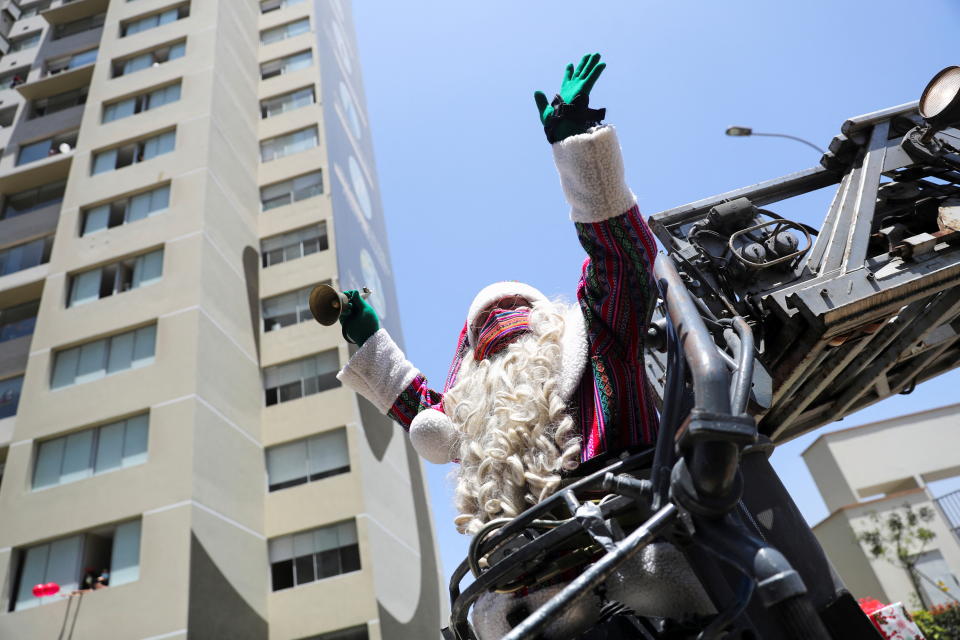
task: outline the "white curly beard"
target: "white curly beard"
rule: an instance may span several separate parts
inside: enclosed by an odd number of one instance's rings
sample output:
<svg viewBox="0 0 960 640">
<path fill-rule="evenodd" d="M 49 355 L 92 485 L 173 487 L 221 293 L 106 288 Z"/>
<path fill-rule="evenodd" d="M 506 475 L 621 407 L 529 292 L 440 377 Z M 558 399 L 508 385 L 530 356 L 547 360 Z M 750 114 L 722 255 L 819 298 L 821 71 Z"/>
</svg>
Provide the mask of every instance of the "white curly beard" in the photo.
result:
<svg viewBox="0 0 960 640">
<path fill-rule="evenodd" d="M 459 466 L 455 501 L 459 514 L 455 520 L 458 531 L 472 535 L 488 520 L 503 517 L 513 517 L 555 492 L 560 484 L 560 472 L 575 469 L 579 464 L 580 440 L 560 390 L 561 366 L 561 338 L 563 334 L 565 305 L 554 302 L 541 302 L 533 307 L 530 318 L 531 332 L 522 336 L 498 354 L 476 363 L 470 353 L 464 359 L 456 385 L 444 395 L 444 407 L 460 435 Z"/>
</svg>

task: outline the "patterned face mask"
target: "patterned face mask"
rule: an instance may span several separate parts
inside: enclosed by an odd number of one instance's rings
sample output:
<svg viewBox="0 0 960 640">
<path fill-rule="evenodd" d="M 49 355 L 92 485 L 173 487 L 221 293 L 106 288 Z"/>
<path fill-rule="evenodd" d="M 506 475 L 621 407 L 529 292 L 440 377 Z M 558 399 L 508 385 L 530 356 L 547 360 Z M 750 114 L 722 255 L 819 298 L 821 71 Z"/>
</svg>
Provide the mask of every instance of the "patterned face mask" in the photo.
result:
<svg viewBox="0 0 960 640">
<path fill-rule="evenodd" d="M 529 324 L 530 308 L 506 309 L 495 308 L 490 314 L 480 329 L 477 336 L 477 344 L 474 350 L 474 358 L 478 361 L 493 355 L 505 348 L 519 336 L 530 331 Z"/>
</svg>

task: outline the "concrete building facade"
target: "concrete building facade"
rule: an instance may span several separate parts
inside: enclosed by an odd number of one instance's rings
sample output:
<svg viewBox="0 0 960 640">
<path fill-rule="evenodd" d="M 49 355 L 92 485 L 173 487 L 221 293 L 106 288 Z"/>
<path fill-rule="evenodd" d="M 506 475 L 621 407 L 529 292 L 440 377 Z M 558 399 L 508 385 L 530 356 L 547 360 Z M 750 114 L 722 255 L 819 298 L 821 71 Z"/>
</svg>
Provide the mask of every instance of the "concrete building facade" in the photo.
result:
<svg viewBox="0 0 960 640">
<path fill-rule="evenodd" d="M 336 329 L 323 329 L 311 319 L 305 296 L 320 281 L 347 289 L 368 284 L 392 334 L 400 335 L 349 3 L 338 0 L 5 0 L 0 13 L 0 507 L 0 638 L 56 637 L 64 628 L 83 638 L 401 639 L 437 637 L 443 609 L 439 569 L 421 464 L 401 432 L 334 378 L 350 351 Z M 37 597 L 32 587 L 53 582 L 61 588 L 57 595 Z M 83 589 L 100 579 L 108 588 Z"/>
<path fill-rule="evenodd" d="M 960 405 L 952 405 L 821 435 L 802 455 L 831 514 L 812 529 L 844 582 L 855 596 L 876 598 L 886 602 L 903 602 L 909 607 L 929 606 L 954 603 L 960 596 L 960 511 L 951 506 L 952 496 L 935 498 L 927 484 L 960 475 L 960 435 L 957 431 Z M 858 537 L 864 532 L 878 527 L 892 512 L 901 511 L 904 504 L 916 511 L 924 507 L 931 510 L 934 519 L 922 525 L 934 532 L 934 538 L 922 548 L 913 546 L 918 553 L 915 580 L 921 591 L 922 603 L 917 602 L 913 580 L 905 569 L 888 560 L 873 558 Z"/>
</svg>

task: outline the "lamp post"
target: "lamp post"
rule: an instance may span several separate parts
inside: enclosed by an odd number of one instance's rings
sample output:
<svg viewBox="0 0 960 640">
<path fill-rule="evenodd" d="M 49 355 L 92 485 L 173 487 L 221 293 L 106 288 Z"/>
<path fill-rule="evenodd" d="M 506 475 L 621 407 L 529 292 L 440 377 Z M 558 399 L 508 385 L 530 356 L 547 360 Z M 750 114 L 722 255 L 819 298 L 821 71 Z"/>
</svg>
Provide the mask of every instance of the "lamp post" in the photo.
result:
<svg viewBox="0 0 960 640">
<path fill-rule="evenodd" d="M 734 126 L 726 128 L 725 135 L 736 137 L 755 136 L 780 137 L 795 140 L 813 148 L 823 155 L 825 151 L 812 143 L 802 138 L 792 135 L 776 133 L 766 133 L 754 132 L 750 127 Z"/>
</svg>

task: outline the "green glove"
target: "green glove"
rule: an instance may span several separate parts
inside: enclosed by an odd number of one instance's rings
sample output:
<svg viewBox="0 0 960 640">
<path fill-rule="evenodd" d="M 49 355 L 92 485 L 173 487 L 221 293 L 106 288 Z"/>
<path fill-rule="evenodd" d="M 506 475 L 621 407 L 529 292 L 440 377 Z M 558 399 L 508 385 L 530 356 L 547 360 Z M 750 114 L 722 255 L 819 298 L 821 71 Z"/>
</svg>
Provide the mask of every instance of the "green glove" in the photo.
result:
<svg viewBox="0 0 960 640">
<path fill-rule="evenodd" d="M 380 326 L 379 318 L 372 306 L 363 299 L 357 290 L 343 291 L 350 301 L 345 313 L 341 314 L 339 321 L 342 326 L 342 332 L 345 339 L 360 346 L 371 336 L 379 330 Z"/>
<path fill-rule="evenodd" d="M 588 98 L 590 92 L 606 65 L 600 61 L 600 53 L 584 55 L 576 69 L 573 64 L 567 65 L 559 94 L 564 103 L 572 104 L 575 98 L 582 96 L 584 100 Z M 559 141 L 571 136 L 584 133 L 593 125 L 585 122 L 579 123 L 566 119 L 559 122 L 552 132 L 548 131 L 548 139 L 552 142 Z M 536 91 L 534 97 L 540 116 L 541 122 L 546 128 L 548 124 L 548 118 L 555 112 L 543 91 Z"/>
</svg>

